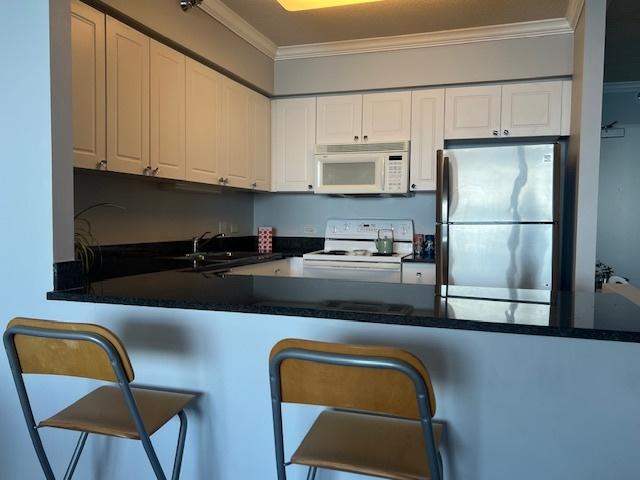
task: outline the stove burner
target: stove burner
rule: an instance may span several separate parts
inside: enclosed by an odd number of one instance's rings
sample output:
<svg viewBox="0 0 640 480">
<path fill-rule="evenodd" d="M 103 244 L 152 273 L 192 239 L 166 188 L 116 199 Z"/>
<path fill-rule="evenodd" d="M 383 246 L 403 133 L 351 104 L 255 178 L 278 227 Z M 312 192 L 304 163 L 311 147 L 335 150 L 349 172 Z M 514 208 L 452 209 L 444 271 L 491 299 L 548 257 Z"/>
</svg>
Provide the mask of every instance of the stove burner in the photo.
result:
<svg viewBox="0 0 640 480">
<path fill-rule="evenodd" d="M 346 255 L 348 252 L 345 250 L 332 250 L 328 251 L 324 251 L 318 253 L 320 254 L 325 255 Z"/>
</svg>

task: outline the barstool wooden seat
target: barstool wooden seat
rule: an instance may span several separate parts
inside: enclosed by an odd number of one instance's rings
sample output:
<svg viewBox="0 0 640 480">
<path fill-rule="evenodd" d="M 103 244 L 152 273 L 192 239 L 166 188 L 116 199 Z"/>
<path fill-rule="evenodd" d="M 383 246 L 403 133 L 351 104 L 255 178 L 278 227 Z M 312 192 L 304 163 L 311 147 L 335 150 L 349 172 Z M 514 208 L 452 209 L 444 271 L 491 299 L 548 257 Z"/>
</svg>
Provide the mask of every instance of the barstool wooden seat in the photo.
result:
<svg viewBox="0 0 640 480">
<path fill-rule="evenodd" d="M 308 479 L 315 478 L 318 467 L 397 480 L 443 480 L 442 460 L 438 449 L 444 425 L 431 420 L 437 406 L 429 375 L 423 364 L 412 354 L 396 348 L 336 344 L 304 340 L 286 339 L 273 346 L 270 358 L 270 377 L 278 480 L 286 480 L 286 465 L 297 464 L 309 467 Z M 289 461 L 285 462 L 281 403 L 293 403 L 334 407 L 321 413 Z"/>
<path fill-rule="evenodd" d="M 101 326 L 89 324 L 67 323 L 25 318 L 16 318 L 9 323 L 3 337 L 12 373 L 32 442 L 46 478 L 50 480 L 55 480 L 38 431 L 41 427 L 51 427 L 78 431 L 82 432 L 64 477 L 71 480 L 89 433 L 140 440 L 145 450 L 157 479 L 166 479 L 150 439 L 151 435 L 177 415 L 181 420 L 172 478 L 176 480 L 179 476 L 186 436 L 187 422 L 184 409 L 197 395 L 190 393 L 135 387 L 130 385 L 134 378 L 134 372 L 124 346 L 115 334 Z M 99 387 L 54 415 L 36 424 L 31 408 L 22 374 L 43 374 L 72 376 L 118 383 Z"/>
</svg>

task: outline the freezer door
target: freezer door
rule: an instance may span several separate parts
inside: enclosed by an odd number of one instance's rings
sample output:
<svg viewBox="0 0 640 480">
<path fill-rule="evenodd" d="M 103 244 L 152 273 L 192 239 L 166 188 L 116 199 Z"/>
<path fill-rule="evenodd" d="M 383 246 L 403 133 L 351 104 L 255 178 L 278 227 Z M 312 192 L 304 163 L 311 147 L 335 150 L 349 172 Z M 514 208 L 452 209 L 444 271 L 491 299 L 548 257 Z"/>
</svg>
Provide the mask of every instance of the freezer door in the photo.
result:
<svg viewBox="0 0 640 480">
<path fill-rule="evenodd" d="M 447 283 L 451 285 L 506 288 L 511 289 L 533 289 L 548 290 L 552 288 L 553 268 L 554 260 L 553 256 L 554 224 L 498 224 L 496 225 L 457 225 L 441 226 L 447 233 Z"/>
<path fill-rule="evenodd" d="M 451 149 L 444 152 L 448 184 L 446 190 L 448 215 L 442 214 L 447 222 L 554 222 L 554 181 L 556 164 L 554 143 L 541 145 L 528 145 Z"/>
</svg>

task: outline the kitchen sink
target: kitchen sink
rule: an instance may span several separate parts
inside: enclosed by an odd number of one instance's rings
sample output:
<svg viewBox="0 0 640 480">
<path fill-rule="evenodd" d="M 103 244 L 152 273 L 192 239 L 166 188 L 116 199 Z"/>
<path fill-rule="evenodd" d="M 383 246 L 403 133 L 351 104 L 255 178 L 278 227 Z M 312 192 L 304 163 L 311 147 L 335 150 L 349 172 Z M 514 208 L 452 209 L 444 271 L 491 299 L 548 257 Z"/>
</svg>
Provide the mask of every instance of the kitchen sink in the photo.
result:
<svg viewBox="0 0 640 480">
<path fill-rule="evenodd" d="M 189 262 L 190 267 L 187 271 L 195 271 L 200 272 L 218 270 L 226 270 L 233 266 L 257 263 L 274 257 L 274 254 L 260 254 L 256 252 L 237 252 L 226 251 L 222 252 L 203 252 L 189 253 L 179 257 L 173 257 L 174 259 Z M 280 258 L 280 256 L 275 256 L 275 258 Z"/>
</svg>

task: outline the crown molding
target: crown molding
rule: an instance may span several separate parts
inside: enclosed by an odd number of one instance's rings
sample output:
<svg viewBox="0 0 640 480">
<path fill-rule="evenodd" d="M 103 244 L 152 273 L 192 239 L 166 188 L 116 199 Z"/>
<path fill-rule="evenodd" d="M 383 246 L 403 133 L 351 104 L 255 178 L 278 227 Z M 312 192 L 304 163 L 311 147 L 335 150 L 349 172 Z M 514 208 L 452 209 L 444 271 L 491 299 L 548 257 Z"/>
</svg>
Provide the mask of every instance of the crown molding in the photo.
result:
<svg viewBox="0 0 640 480">
<path fill-rule="evenodd" d="M 275 61 L 284 60 L 365 53 L 439 46 L 483 42 L 498 40 L 534 37 L 573 33 L 573 29 L 565 18 L 553 19 L 459 29 L 434 32 L 372 38 L 277 47 Z"/>
<path fill-rule="evenodd" d="M 520 38 L 524 38 L 573 33 L 585 0 L 569 0 L 566 18 L 561 18 L 450 30 L 433 32 L 319 43 L 285 46 L 278 47 L 276 44 L 228 7 L 220 0 L 204 0 L 198 7 L 203 11 L 267 56 L 277 61 L 282 60 L 377 52 L 482 42 Z"/>
<path fill-rule="evenodd" d="M 640 81 L 630 81 L 628 82 L 605 82 L 603 86 L 603 93 L 636 93 L 640 92 Z"/>
<path fill-rule="evenodd" d="M 565 16 L 572 29 L 576 29 L 575 28 L 578 22 L 584 6 L 584 0 L 569 0 Z"/>
<path fill-rule="evenodd" d="M 246 41 L 271 59 L 275 58 L 278 46 L 228 7 L 220 0 L 204 0 L 199 6 L 199 8 L 237 35 Z"/>
</svg>

